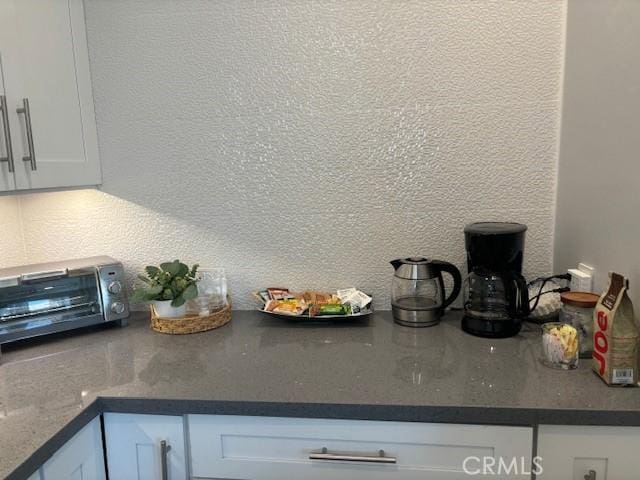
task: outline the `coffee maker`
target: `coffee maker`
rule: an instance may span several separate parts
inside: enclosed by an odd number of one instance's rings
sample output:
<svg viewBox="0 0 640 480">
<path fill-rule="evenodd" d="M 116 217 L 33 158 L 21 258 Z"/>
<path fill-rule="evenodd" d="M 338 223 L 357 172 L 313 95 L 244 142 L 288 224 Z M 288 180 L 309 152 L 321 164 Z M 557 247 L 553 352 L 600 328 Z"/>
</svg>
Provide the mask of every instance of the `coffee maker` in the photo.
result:
<svg viewBox="0 0 640 480">
<path fill-rule="evenodd" d="M 521 273 L 522 269 L 526 225 L 516 223 L 496 222 L 482 222 L 468 225 L 464 228 L 467 257 L 468 274 L 464 286 L 464 316 L 462 320 L 462 329 L 471 334 L 482 337 L 499 338 L 514 336 L 520 331 L 521 323 L 529 314 L 529 302 L 527 284 Z"/>
</svg>

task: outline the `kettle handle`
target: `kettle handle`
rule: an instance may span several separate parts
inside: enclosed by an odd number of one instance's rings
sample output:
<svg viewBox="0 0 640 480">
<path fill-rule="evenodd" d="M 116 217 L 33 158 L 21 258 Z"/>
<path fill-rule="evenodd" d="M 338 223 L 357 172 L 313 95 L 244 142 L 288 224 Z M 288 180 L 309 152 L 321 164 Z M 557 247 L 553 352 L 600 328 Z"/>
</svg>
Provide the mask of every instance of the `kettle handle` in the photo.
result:
<svg viewBox="0 0 640 480">
<path fill-rule="evenodd" d="M 448 307 L 458 296 L 460 292 L 462 284 L 462 280 L 460 272 L 457 267 L 450 263 L 445 261 L 437 260 L 433 260 L 432 263 L 436 265 L 441 272 L 445 272 L 451 275 L 454 282 L 453 289 L 451 293 L 443 302 L 442 309 Z M 444 287 L 443 289 L 443 296 L 444 294 Z"/>
</svg>

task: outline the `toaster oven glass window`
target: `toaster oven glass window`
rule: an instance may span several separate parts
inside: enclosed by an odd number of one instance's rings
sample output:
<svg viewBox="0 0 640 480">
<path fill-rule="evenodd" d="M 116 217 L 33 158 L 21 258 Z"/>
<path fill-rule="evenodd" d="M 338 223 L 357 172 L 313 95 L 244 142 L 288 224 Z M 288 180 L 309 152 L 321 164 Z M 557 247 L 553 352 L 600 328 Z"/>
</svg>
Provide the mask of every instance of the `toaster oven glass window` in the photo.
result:
<svg viewBox="0 0 640 480">
<path fill-rule="evenodd" d="M 0 331 L 9 331 L 15 329 L 33 328 L 50 324 L 72 320 L 77 320 L 84 316 L 91 316 L 102 313 L 100 297 L 95 271 L 77 272 L 60 278 L 42 279 L 27 282 L 23 282 L 0 288 Z"/>
</svg>

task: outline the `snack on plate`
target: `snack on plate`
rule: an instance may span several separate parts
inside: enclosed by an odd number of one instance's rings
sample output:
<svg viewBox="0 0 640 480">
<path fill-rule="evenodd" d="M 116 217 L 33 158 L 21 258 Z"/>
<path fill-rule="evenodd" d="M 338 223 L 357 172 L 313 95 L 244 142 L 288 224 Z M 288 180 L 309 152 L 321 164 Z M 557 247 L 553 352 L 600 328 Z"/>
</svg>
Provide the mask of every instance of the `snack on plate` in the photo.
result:
<svg viewBox="0 0 640 480">
<path fill-rule="evenodd" d="M 310 290 L 299 293 L 292 292 L 285 288 L 278 288 L 272 287 L 254 293 L 254 296 L 264 304 L 263 311 L 295 316 L 345 316 L 358 313 L 369 305 L 372 299 L 362 292 L 354 288 L 339 290 L 335 294 Z"/>
<path fill-rule="evenodd" d="M 346 291 L 338 291 L 338 296 L 343 304 L 350 305 L 358 309 L 362 309 L 372 301 L 372 298 L 362 292 L 357 290 L 355 289 L 349 289 L 348 288 L 349 292 L 341 296 L 340 293 Z"/>
<path fill-rule="evenodd" d="M 269 299 L 274 300 L 284 300 L 288 299 L 295 298 L 289 291 L 288 289 L 284 288 L 267 288 L 267 292 Z"/>
<path fill-rule="evenodd" d="M 318 309 L 317 315 L 321 316 L 324 315 L 348 315 L 352 313 L 350 305 L 338 304 L 325 304 L 319 306 Z"/>
<path fill-rule="evenodd" d="M 269 300 L 265 306 L 264 310 L 276 313 L 291 315 L 300 315 L 305 312 L 308 308 L 308 306 L 304 300 L 292 299 L 285 300 Z"/>
<path fill-rule="evenodd" d="M 265 304 L 271 299 L 267 290 L 262 290 L 257 292 L 253 292 L 253 296 L 264 304 Z"/>
</svg>

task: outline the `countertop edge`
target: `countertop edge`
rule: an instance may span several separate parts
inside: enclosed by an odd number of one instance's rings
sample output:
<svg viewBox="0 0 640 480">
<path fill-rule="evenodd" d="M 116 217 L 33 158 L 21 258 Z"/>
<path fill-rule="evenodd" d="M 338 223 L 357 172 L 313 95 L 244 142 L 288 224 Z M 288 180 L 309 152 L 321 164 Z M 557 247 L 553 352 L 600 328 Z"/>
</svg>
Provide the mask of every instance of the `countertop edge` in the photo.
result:
<svg viewBox="0 0 640 480">
<path fill-rule="evenodd" d="M 78 432 L 92 420 L 103 412 L 101 401 L 99 397 L 81 411 L 78 415 L 73 418 L 60 430 L 52 436 L 5 478 L 5 480 L 23 480 L 27 478 L 35 472 L 39 468 L 59 449 Z"/>
<path fill-rule="evenodd" d="M 521 408 L 513 407 L 441 406 L 357 404 L 303 403 L 205 400 L 163 399 L 124 397 L 98 397 L 7 476 L 5 480 L 23 480 L 31 475 L 80 430 L 97 416 L 107 412 L 120 413 L 170 415 L 204 414 L 312 418 L 390 421 L 433 423 L 449 423 L 512 426 L 567 425 L 596 426 L 640 426 L 640 411 L 619 411 Z"/>
</svg>

